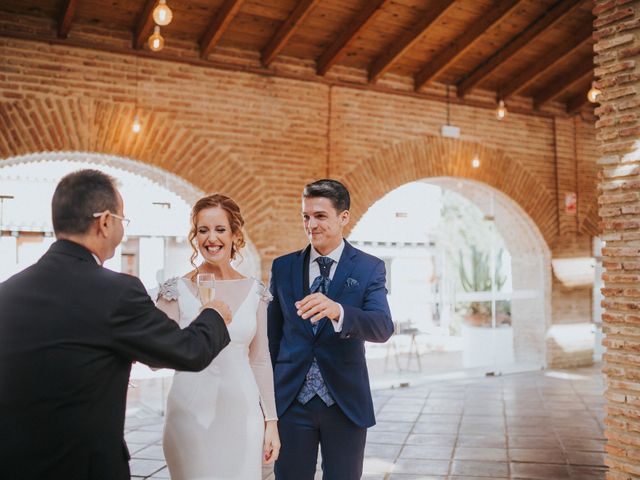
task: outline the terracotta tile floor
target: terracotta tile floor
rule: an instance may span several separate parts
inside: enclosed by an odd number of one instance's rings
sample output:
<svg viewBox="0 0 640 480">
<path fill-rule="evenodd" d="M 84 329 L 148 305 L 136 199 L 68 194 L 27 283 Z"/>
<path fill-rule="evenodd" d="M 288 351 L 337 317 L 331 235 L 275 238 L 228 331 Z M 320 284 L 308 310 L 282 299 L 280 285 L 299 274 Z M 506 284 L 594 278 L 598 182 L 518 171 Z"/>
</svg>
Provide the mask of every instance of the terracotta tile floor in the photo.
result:
<svg viewBox="0 0 640 480">
<path fill-rule="evenodd" d="M 603 381 L 599 366 L 590 368 L 561 371 L 534 372 L 492 377 L 444 381 L 398 389 L 376 390 L 374 394 L 378 424 L 368 432 L 363 478 L 368 480 L 513 479 L 604 479 Z M 127 418 L 126 436 L 132 456 L 131 467 L 133 478 L 170 479 L 164 460 L 161 445 L 163 417 L 138 409 L 136 415 Z M 264 468 L 263 479 L 273 480 L 271 468 Z"/>
</svg>

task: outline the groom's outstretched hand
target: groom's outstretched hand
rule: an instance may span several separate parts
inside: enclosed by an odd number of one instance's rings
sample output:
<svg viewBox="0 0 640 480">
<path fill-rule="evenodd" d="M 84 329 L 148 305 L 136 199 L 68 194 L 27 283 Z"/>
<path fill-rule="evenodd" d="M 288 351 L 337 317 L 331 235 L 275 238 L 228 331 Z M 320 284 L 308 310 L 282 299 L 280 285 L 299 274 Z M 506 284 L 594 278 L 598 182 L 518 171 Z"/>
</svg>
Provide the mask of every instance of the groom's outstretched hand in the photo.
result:
<svg viewBox="0 0 640 480">
<path fill-rule="evenodd" d="M 336 321 L 340 318 L 341 312 L 340 305 L 321 293 L 314 293 L 305 297 L 301 300 L 295 303 L 297 310 L 297 314 L 304 319 L 309 319 L 311 323 L 315 323 L 321 320 L 322 318 L 327 317 L 331 320 Z"/>
</svg>

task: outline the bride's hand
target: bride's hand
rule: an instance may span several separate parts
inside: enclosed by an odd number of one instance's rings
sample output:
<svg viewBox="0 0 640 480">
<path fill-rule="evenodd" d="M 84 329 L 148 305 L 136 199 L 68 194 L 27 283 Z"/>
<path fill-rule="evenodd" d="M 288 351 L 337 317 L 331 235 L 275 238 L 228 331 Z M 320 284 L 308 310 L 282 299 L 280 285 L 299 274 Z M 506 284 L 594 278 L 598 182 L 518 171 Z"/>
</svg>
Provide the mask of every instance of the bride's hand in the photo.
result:
<svg viewBox="0 0 640 480">
<path fill-rule="evenodd" d="M 215 299 L 203 305 L 202 309 L 209 308 L 214 310 L 218 312 L 223 319 L 226 325 L 230 324 L 232 320 L 232 313 L 227 304 L 223 301 Z"/>
<path fill-rule="evenodd" d="M 277 420 L 266 421 L 264 440 L 264 453 L 263 464 L 268 465 L 274 463 L 277 459 L 279 455 L 280 447 L 281 446 L 277 426 Z"/>
</svg>

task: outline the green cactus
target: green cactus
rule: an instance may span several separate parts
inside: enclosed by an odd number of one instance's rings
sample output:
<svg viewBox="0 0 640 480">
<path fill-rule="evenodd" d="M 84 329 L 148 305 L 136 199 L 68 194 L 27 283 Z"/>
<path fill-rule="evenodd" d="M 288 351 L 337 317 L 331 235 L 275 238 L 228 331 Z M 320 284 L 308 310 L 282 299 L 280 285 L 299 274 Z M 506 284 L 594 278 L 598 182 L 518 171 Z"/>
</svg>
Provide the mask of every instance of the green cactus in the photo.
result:
<svg viewBox="0 0 640 480">
<path fill-rule="evenodd" d="M 490 254 L 480 251 L 475 245 L 471 245 L 471 269 L 469 273 L 466 271 L 463 250 L 458 250 L 459 262 L 459 273 L 462 286 L 466 292 L 473 292 L 490 291 L 492 281 L 490 271 Z M 496 258 L 495 273 L 496 284 L 497 290 L 500 290 L 506 281 L 506 275 L 499 275 L 502 268 L 502 258 L 503 248 L 498 251 Z"/>
</svg>

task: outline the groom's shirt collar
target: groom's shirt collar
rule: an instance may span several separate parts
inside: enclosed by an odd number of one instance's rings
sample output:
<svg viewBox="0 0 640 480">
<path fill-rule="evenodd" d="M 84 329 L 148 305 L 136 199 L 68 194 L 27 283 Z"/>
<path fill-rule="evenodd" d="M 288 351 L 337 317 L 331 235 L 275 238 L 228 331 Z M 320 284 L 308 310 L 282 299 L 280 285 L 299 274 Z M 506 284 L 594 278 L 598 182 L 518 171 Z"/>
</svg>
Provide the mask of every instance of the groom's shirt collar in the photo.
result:
<svg viewBox="0 0 640 480">
<path fill-rule="evenodd" d="M 340 259 L 345 246 L 344 238 L 338 247 L 328 254 L 323 256 L 331 258 L 335 262 L 336 266 Z M 312 265 L 315 260 L 322 255 L 311 245 L 310 256 L 310 264 Z"/>
</svg>

